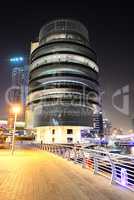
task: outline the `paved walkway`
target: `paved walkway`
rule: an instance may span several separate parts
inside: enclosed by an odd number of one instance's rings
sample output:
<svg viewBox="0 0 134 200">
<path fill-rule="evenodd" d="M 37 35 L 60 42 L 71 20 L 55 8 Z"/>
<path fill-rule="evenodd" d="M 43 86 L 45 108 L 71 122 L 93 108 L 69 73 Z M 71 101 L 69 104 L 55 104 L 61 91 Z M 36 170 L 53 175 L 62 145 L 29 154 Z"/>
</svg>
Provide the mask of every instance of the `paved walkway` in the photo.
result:
<svg viewBox="0 0 134 200">
<path fill-rule="evenodd" d="M 134 199 L 134 194 L 126 189 L 117 185 L 110 185 L 108 180 L 100 176 L 96 176 L 92 175 L 92 173 L 85 169 L 83 169 L 79 166 L 65 160 L 52 154 L 45 152 L 33 150 L 17 150 L 13 158 L 8 151 L 4 151 L 0 150 L 0 200 L 63 200 L 125 200 L 130 200 Z"/>
</svg>

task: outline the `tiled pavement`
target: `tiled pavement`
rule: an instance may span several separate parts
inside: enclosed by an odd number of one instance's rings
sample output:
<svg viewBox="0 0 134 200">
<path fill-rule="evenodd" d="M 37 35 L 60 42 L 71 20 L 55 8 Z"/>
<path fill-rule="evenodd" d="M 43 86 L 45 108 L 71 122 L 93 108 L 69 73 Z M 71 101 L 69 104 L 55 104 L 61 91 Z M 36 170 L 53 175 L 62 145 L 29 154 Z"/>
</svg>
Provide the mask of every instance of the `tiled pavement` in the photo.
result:
<svg viewBox="0 0 134 200">
<path fill-rule="evenodd" d="M 0 200 L 63 200 L 125 200 L 134 200 L 134 193 L 131 192 L 119 186 L 115 185 L 110 185 L 108 180 L 100 176 L 96 176 L 92 175 L 92 173 L 85 169 L 83 169 L 79 166 L 67 161 L 52 154 L 45 152 L 32 149 L 30 150 L 17 150 L 14 156 L 11 156 L 11 152 L 7 151 L 0 150 Z"/>
</svg>

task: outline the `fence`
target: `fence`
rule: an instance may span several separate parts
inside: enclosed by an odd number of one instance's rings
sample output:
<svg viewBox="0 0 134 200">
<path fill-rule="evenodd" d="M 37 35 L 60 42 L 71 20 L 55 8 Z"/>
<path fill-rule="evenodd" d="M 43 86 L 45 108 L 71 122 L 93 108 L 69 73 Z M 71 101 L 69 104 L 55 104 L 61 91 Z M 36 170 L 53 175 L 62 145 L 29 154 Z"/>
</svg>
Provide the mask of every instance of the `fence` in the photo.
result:
<svg viewBox="0 0 134 200">
<path fill-rule="evenodd" d="M 40 145 L 36 145 L 41 149 L 58 155 L 68 160 L 72 161 L 76 164 L 80 164 L 83 168 L 87 168 L 93 172 L 95 174 L 99 174 L 109 179 L 111 183 L 116 183 L 121 185 L 133 191 L 134 191 L 134 157 L 129 156 L 125 156 L 118 154 L 109 153 L 109 152 L 103 150 L 83 149 L 83 148 L 65 145 L 47 144 L 44 144 Z"/>
</svg>

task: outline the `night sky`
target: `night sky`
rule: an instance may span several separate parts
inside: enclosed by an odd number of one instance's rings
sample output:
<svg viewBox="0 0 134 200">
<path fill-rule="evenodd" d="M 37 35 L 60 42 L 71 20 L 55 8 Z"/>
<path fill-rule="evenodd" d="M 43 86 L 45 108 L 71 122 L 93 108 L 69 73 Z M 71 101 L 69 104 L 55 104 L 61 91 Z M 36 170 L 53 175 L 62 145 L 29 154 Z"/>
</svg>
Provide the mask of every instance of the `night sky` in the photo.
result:
<svg viewBox="0 0 134 200">
<path fill-rule="evenodd" d="M 103 99 L 103 107 L 106 118 L 107 116 L 112 122 L 114 127 L 122 127 L 126 129 L 131 128 L 131 120 L 134 116 L 133 112 L 130 112 L 129 116 L 126 116 L 117 111 L 111 104 L 111 96 L 116 90 L 128 84 L 134 88 L 134 7 L 128 0 L 126 5 L 123 1 L 99 1 L 81 1 L 81 3 L 78 1 L 43 1 L 37 1 L 38 4 L 33 1 L 28 3 L 28 1 L 21 1 L 13 2 L 0 6 L 0 119 L 6 118 L 4 94 L 6 89 L 11 85 L 11 67 L 8 62 L 8 59 L 13 56 L 20 55 L 28 58 L 30 46 L 30 41 L 36 38 L 42 25 L 50 20 L 60 18 L 73 18 L 82 22 L 88 27 L 91 45 L 97 53 L 100 70 L 100 81 L 102 89 L 105 93 Z M 133 105 L 131 103 L 130 109 L 132 110 Z"/>
</svg>

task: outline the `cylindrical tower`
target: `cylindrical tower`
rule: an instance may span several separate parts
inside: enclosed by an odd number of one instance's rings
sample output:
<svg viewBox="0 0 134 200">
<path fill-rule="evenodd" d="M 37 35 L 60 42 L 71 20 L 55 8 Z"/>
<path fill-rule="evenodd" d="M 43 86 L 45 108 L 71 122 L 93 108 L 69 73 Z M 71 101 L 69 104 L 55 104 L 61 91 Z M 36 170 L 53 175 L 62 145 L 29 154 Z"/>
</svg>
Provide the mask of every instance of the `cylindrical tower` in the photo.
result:
<svg viewBox="0 0 134 200">
<path fill-rule="evenodd" d="M 33 112 L 32 116 L 33 120 L 33 127 L 50 126 L 92 126 L 92 114 L 100 107 L 99 100 L 99 88 L 98 77 L 99 71 L 98 67 L 96 63 L 96 53 L 91 49 L 87 30 L 84 25 L 77 21 L 71 20 L 56 20 L 49 23 L 43 26 L 40 31 L 39 36 L 39 45 L 31 54 L 30 76 L 29 85 L 29 94 L 27 104 L 29 109 L 32 105 Z"/>
</svg>

